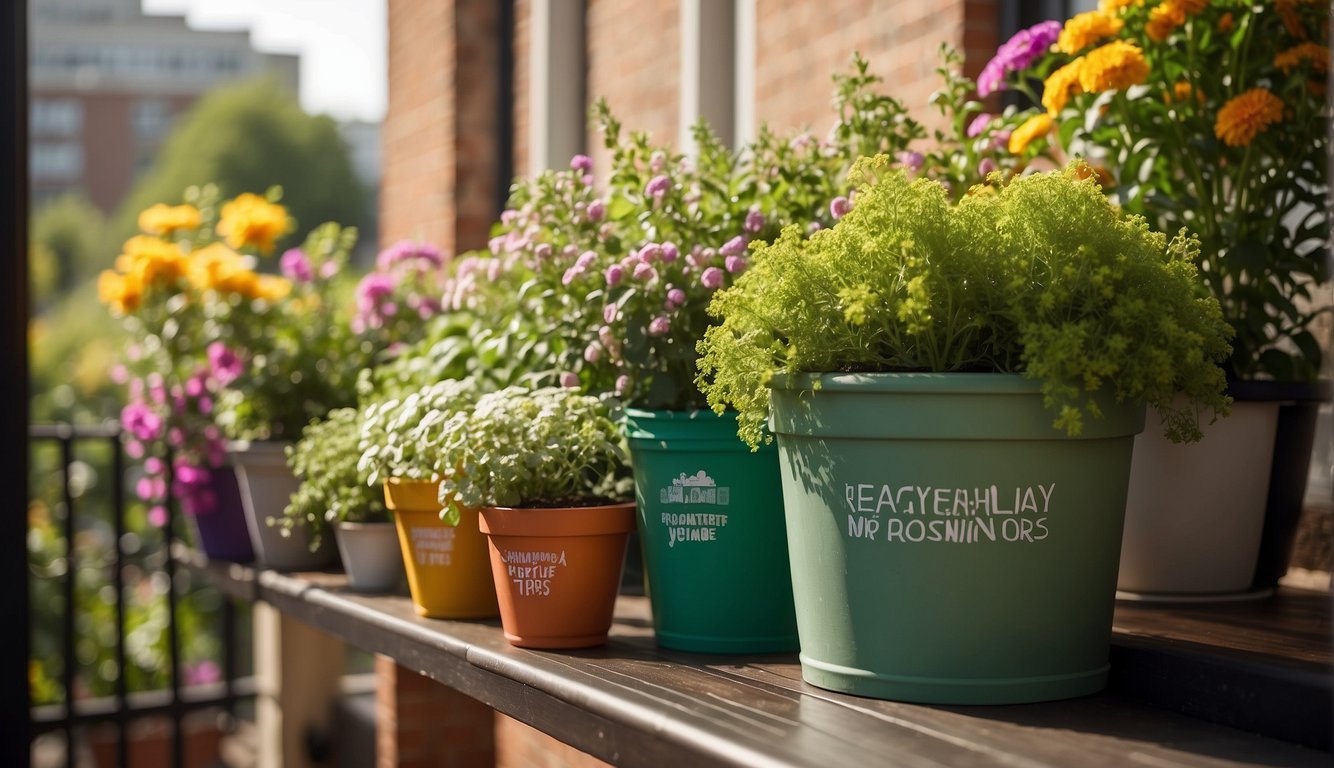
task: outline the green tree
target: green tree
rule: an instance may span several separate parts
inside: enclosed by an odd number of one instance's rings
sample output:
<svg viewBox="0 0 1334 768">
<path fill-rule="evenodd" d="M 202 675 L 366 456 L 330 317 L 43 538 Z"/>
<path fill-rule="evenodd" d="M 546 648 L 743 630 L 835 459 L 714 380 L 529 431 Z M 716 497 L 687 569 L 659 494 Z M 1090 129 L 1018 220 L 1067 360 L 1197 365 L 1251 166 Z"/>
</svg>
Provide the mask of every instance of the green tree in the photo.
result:
<svg viewBox="0 0 1334 768">
<path fill-rule="evenodd" d="M 106 246 L 104 215 L 82 194 L 67 194 L 46 203 L 33 212 L 30 233 L 30 247 L 35 305 L 41 307 L 48 303 L 56 292 L 68 292 L 93 277 L 106 265 L 108 258 L 102 251 Z"/>
<path fill-rule="evenodd" d="M 300 242 L 309 231 L 327 220 L 360 227 L 368 222 L 367 195 L 352 170 L 347 151 L 331 118 L 303 113 L 291 93 L 270 77 L 219 87 L 198 101 L 179 121 L 148 172 L 129 193 L 116 214 L 114 231 L 123 238 L 135 233 L 137 214 L 154 203 L 180 203 L 186 187 L 213 182 L 227 198 L 246 191 L 261 193 L 275 184 L 284 189 L 282 202 L 297 221 L 299 229 L 278 245 L 280 249 Z"/>
</svg>

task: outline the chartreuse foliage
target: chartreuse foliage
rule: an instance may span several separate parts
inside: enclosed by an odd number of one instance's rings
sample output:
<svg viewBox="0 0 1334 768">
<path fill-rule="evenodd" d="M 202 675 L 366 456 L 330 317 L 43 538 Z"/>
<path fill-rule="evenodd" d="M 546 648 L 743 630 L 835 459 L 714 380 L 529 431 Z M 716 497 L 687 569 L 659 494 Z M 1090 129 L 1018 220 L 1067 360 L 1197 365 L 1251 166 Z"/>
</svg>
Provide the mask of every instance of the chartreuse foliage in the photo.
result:
<svg viewBox="0 0 1334 768">
<path fill-rule="evenodd" d="M 981 187 L 955 205 L 940 184 L 922 179 L 912 181 L 881 157 L 861 161 L 852 175 L 859 187 L 854 209 L 834 227 L 807 237 L 791 227 L 774 243 L 757 247 L 751 270 L 716 296 L 709 310 L 721 320 L 701 341 L 700 384 L 714 410 L 740 410 L 740 435 L 754 447 L 762 438 L 769 400 L 766 384 L 776 372 L 1019 372 L 1040 382 L 1056 428 L 1079 435 L 1086 420 L 1100 418 L 1097 396 L 1150 403 L 1157 408 L 1172 439 L 1198 439 L 1201 412 L 1226 413 L 1225 376 L 1216 363 L 1227 358 L 1229 331 L 1215 299 L 1203 297 L 1194 262 L 1197 244 L 1182 234 L 1171 240 L 1149 229 L 1142 218 L 1120 214 L 1079 167 L 1022 177 L 1000 186 Z M 1173 405 L 1178 392 L 1189 402 Z"/>
<path fill-rule="evenodd" d="M 359 443 L 362 415 L 355 407 L 332 410 L 324 420 L 311 422 L 303 431 L 300 441 L 286 448 L 289 467 L 302 481 L 298 491 L 292 497 L 280 522 L 285 532 L 303 525 L 308 528 L 311 550 L 318 547 L 320 537 L 328 526 L 340 522 L 386 522 L 390 520 L 381 491 L 368 485 L 358 467 L 360 455 Z"/>
</svg>

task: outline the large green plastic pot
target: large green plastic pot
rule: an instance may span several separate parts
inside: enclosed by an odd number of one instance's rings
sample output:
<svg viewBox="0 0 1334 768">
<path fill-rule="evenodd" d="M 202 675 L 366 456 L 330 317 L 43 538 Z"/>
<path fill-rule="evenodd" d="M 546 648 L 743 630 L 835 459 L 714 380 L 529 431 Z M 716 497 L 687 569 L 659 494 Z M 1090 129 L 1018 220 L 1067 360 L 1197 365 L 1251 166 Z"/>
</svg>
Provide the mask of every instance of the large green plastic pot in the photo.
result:
<svg viewBox="0 0 1334 768">
<path fill-rule="evenodd" d="M 805 681 L 821 687 L 876 698 L 943 704 L 999 704 L 1061 699 L 1093 693 L 1105 686 L 1114 598 L 1133 438 L 1144 424 L 1144 406 L 1104 404 L 1105 419 L 1088 420 L 1078 440 L 1054 429 L 1037 384 L 1015 374 L 850 374 L 776 378 L 772 386 L 772 428 L 777 434 Z"/>
<path fill-rule="evenodd" d="M 705 653 L 757 653 L 791 651 L 798 647 L 777 456 L 773 445 L 754 453 L 738 439 L 735 413 L 720 417 L 710 411 L 653 411 L 629 409 L 625 418 L 635 476 L 639 531 L 644 557 L 646 587 L 652 608 L 657 642 L 666 648 Z"/>
</svg>

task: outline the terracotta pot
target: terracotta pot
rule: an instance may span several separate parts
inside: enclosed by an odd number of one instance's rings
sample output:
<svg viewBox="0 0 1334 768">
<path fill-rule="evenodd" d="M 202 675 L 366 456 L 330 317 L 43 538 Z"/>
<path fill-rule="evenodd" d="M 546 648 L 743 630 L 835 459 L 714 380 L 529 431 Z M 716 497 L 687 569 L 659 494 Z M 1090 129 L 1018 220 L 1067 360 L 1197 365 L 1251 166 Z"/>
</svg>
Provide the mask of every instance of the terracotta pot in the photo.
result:
<svg viewBox="0 0 1334 768">
<path fill-rule="evenodd" d="M 634 502 L 604 506 L 567 508 L 485 508 L 480 511 L 480 529 L 488 538 L 491 566 L 500 602 L 500 613 L 506 638 L 516 646 L 534 648 L 579 648 L 605 644 L 626 553 L 627 536 L 636 528 Z"/>
<path fill-rule="evenodd" d="M 440 518 L 441 506 L 437 500 L 438 482 L 392 478 L 385 483 L 386 506 L 393 510 L 399 543 L 413 602 L 418 614 L 429 618 L 489 618 L 498 615 L 497 598 L 489 572 L 485 540 L 479 530 L 476 514 L 464 514 L 458 527 L 447 526 Z"/>
</svg>

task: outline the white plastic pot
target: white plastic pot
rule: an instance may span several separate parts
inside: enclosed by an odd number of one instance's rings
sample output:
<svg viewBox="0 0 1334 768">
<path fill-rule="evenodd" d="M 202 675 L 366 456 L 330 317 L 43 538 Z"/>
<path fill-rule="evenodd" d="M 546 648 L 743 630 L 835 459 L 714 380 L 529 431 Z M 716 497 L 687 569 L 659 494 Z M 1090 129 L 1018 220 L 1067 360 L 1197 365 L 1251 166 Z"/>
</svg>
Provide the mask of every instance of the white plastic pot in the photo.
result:
<svg viewBox="0 0 1334 768">
<path fill-rule="evenodd" d="M 339 522 L 334 530 L 339 552 L 348 577 L 348 586 L 355 590 L 367 592 L 383 592 L 395 590 L 401 584 L 404 577 L 404 566 L 395 524 L 391 522 L 375 522 L 369 523 Z"/>
</svg>

